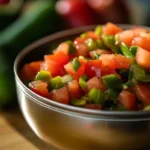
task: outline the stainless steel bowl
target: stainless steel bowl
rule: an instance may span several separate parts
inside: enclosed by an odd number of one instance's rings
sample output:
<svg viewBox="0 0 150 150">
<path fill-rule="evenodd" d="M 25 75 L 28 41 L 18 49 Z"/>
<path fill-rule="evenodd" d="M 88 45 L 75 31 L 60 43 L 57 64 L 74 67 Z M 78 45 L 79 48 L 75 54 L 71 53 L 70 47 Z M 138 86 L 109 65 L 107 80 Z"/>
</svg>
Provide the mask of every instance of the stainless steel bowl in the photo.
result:
<svg viewBox="0 0 150 150">
<path fill-rule="evenodd" d="M 125 111 L 120 112 L 114 111 L 102 111 L 86 109 L 71 106 L 62 104 L 49 100 L 38 95 L 34 93 L 21 81 L 19 77 L 18 72 L 21 66 L 26 63 L 32 61 L 42 59 L 44 54 L 47 54 L 49 51 L 49 47 L 53 44 L 57 44 L 65 40 L 72 39 L 80 34 L 80 33 L 94 28 L 93 26 L 91 27 L 82 27 L 77 29 L 73 29 L 65 31 L 52 35 L 40 40 L 37 42 L 32 44 L 23 50 L 18 56 L 15 61 L 14 68 L 17 92 L 19 104 L 23 114 L 25 118 L 29 125 L 38 136 L 45 141 L 57 149 L 64 150 L 119 150 L 123 149 L 128 150 L 135 150 L 142 149 L 140 150 L 150 149 L 150 111 L 137 111 L 129 112 Z M 132 27 L 124 25 L 123 28 L 127 28 Z"/>
</svg>

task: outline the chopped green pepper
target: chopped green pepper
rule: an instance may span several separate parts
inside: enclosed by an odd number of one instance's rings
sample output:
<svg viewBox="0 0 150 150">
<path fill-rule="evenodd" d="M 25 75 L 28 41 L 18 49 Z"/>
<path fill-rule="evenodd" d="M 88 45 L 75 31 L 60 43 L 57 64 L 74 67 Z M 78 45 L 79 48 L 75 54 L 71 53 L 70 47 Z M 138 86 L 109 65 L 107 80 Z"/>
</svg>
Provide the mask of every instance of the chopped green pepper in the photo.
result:
<svg viewBox="0 0 150 150">
<path fill-rule="evenodd" d="M 73 98 L 70 103 L 72 104 L 70 105 L 79 106 L 84 106 L 86 103 L 88 98 L 84 96 L 82 97 L 80 98 L 82 99 L 77 99 Z"/>
<path fill-rule="evenodd" d="M 128 58 L 133 58 L 133 55 L 127 46 L 123 43 L 121 43 L 121 51 L 124 56 Z"/>
<path fill-rule="evenodd" d="M 133 83 L 130 81 L 127 82 L 123 84 L 123 89 L 128 89 L 128 88 L 133 86 Z"/>
<path fill-rule="evenodd" d="M 119 97 L 119 92 L 115 90 L 111 89 L 109 89 L 107 95 L 107 99 L 110 100 L 117 101 L 118 95 Z"/>
<path fill-rule="evenodd" d="M 81 65 L 78 59 L 76 58 L 74 58 L 72 62 L 72 66 L 75 72 L 76 71 L 77 71 Z"/>
<path fill-rule="evenodd" d="M 131 73 L 133 78 L 138 81 L 145 82 L 150 82 L 150 74 L 147 74 L 145 70 L 137 64 L 135 63 L 133 63 L 130 68 Z"/>
<path fill-rule="evenodd" d="M 120 75 L 124 77 L 128 77 L 129 73 L 129 69 L 122 68 L 122 69 L 117 70 L 117 71 Z"/>
<path fill-rule="evenodd" d="M 96 40 L 97 45 L 99 49 L 106 49 L 106 47 L 102 41 L 103 40 L 97 39 L 99 40 Z"/>
<path fill-rule="evenodd" d="M 109 74 L 111 75 L 106 75 L 102 77 L 103 80 L 106 86 L 110 89 L 121 90 L 122 88 L 122 83 L 121 79 L 120 79 L 114 74 Z"/>
<path fill-rule="evenodd" d="M 102 33 L 102 26 L 97 26 L 95 29 L 95 31 L 96 35 L 100 36 Z"/>
<path fill-rule="evenodd" d="M 72 41 L 68 40 L 69 41 L 65 41 L 68 43 L 69 47 L 69 54 L 74 54 L 76 51 L 75 47 L 73 45 Z"/>
<path fill-rule="evenodd" d="M 87 33 L 85 33 L 87 32 L 83 33 L 79 36 L 82 38 L 86 38 L 87 37 Z"/>
<path fill-rule="evenodd" d="M 87 46 L 89 50 L 94 50 L 98 48 L 98 45 L 96 41 L 91 38 L 88 38 L 85 42 L 85 43 Z"/>
<path fill-rule="evenodd" d="M 56 89 L 62 88 L 62 87 L 66 84 L 62 83 L 62 77 L 58 76 L 57 76 L 53 78 L 49 81 L 49 86 L 51 90 Z"/>
<path fill-rule="evenodd" d="M 79 79 L 79 85 L 85 90 L 86 90 L 88 86 L 87 85 L 87 81 L 86 83 L 87 77 L 86 75 L 82 75 Z"/>
<path fill-rule="evenodd" d="M 119 46 L 118 48 L 115 44 L 115 41 L 114 36 L 108 35 L 104 35 L 102 36 L 104 43 L 104 45 L 109 48 L 115 53 L 120 53 L 120 51 Z"/>
<path fill-rule="evenodd" d="M 35 80 L 49 81 L 51 77 L 51 75 L 49 71 L 44 70 L 40 70 L 37 74 L 35 78 Z"/>
<path fill-rule="evenodd" d="M 98 60 L 100 55 L 96 53 L 94 53 L 95 60 L 96 58 Z"/>
<path fill-rule="evenodd" d="M 133 56 L 135 56 L 137 51 L 137 46 L 132 46 L 131 45 L 130 50 Z"/>
<path fill-rule="evenodd" d="M 88 96 L 88 102 L 90 103 L 99 104 L 103 104 L 105 101 L 105 94 L 101 91 L 95 88 L 93 88 L 89 91 Z"/>
</svg>

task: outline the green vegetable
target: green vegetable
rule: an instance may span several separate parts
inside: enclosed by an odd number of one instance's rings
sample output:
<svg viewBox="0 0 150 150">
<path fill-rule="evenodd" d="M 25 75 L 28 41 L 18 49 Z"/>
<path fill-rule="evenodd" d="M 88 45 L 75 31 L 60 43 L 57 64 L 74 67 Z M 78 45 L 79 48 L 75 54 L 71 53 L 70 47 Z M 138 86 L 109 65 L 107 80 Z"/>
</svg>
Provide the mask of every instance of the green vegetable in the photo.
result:
<svg viewBox="0 0 150 150">
<path fill-rule="evenodd" d="M 75 72 L 76 71 L 77 71 L 81 65 L 77 58 L 74 58 L 72 62 L 72 66 Z"/>
<path fill-rule="evenodd" d="M 88 101 L 89 103 L 100 104 L 104 104 L 105 100 L 105 94 L 101 91 L 95 88 L 93 88 L 89 91 L 88 96 Z"/>
<path fill-rule="evenodd" d="M 118 48 L 115 44 L 115 41 L 114 36 L 108 35 L 104 35 L 102 36 L 104 43 L 104 45 L 109 48 L 115 53 L 120 53 L 120 51 L 119 46 Z"/>
<path fill-rule="evenodd" d="M 37 74 L 35 78 L 35 80 L 49 81 L 51 77 L 51 75 L 49 71 L 44 70 L 40 70 Z"/>
<path fill-rule="evenodd" d="M 110 100 L 116 101 L 119 95 L 119 92 L 112 89 L 109 89 L 107 95 L 107 99 Z"/>
<path fill-rule="evenodd" d="M 129 69 L 127 69 L 121 68 L 123 69 L 119 69 L 118 72 L 121 76 L 126 77 L 128 77 L 129 73 Z"/>
<path fill-rule="evenodd" d="M 87 85 L 87 81 L 86 83 L 87 77 L 88 76 L 82 75 L 79 79 L 79 85 L 85 90 L 86 90 L 88 86 Z"/>
<path fill-rule="evenodd" d="M 0 108 L 6 107 L 13 104 L 13 105 L 16 104 L 17 101 L 16 97 L 15 84 L 13 70 L 13 63 L 9 60 L 8 60 L 6 55 L 1 51 L 0 52 L 0 67 L 1 65 L 0 70 Z"/>
<path fill-rule="evenodd" d="M 95 31 L 96 35 L 100 36 L 102 33 L 102 26 L 97 26 L 95 29 Z"/>
<path fill-rule="evenodd" d="M 96 41 L 91 38 L 90 38 L 86 40 L 85 43 L 87 46 L 89 50 L 94 50 L 98 48 L 98 45 Z"/>
<path fill-rule="evenodd" d="M 128 58 L 133 58 L 133 55 L 127 46 L 123 43 L 121 43 L 121 51 L 124 56 Z"/>
<path fill-rule="evenodd" d="M 133 86 L 133 83 L 130 81 L 127 82 L 123 84 L 123 89 L 128 89 L 128 88 Z"/>
<path fill-rule="evenodd" d="M 97 40 L 96 41 L 97 45 L 99 49 L 106 49 L 106 47 L 103 42 L 99 39 Z"/>
<path fill-rule="evenodd" d="M 69 54 L 74 54 L 76 51 L 75 47 L 73 45 L 72 41 L 68 40 L 70 41 L 65 41 L 68 43 L 69 47 Z"/>
<path fill-rule="evenodd" d="M 66 85 L 62 82 L 62 78 L 59 76 L 57 76 L 53 78 L 49 81 L 49 84 L 50 90 L 57 89 L 64 87 Z"/>
<path fill-rule="evenodd" d="M 71 75 L 67 74 L 68 75 L 64 75 L 62 78 L 62 83 L 64 83 L 64 84 L 72 81 L 73 79 Z"/>
<path fill-rule="evenodd" d="M 150 82 L 150 75 L 146 73 L 146 71 L 141 67 L 135 63 L 133 63 L 130 68 L 130 71 L 133 78 L 138 81 L 145 82 Z"/>
<path fill-rule="evenodd" d="M 131 45 L 130 50 L 133 56 L 135 56 L 137 51 L 137 46 L 132 46 Z"/>
<path fill-rule="evenodd" d="M 105 84 L 109 89 L 120 90 L 122 89 L 122 83 L 121 79 L 120 79 L 114 74 L 109 74 L 111 75 L 106 75 L 102 77 L 103 80 Z"/>
<path fill-rule="evenodd" d="M 86 38 L 87 34 L 86 32 L 84 33 L 83 33 L 79 36 L 82 38 Z"/>
<path fill-rule="evenodd" d="M 96 53 L 94 53 L 95 60 L 96 58 L 98 60 L 100 55 Z"/>
<path fill-rule="evenodd" d="M 25 46 L 38 39 L 44 36 L 54 32 L 60 29 L 60 18 L 58 14 L 56 13 L 55 8 L 55 3 L 53 3 L 49 1 L 33 1 L 35 2 L 31 2 L 30 5 L 26 6 L 26 7 L 20 17 L 9 26 L 3 30 L 0 34 L 0 50 L 6 51 L 8 52 L 9 50 L 9 55 L 11 59 L 14 59 L 20 50 L 22 50 Z"/>
<path fill-rule="evenodd" d="M 84 106 L 86 103 L 88 98 L 84 96 L 80 99 L 77 99 L 73 98 L 70 103 L 75 106 Z"/>
</svg>

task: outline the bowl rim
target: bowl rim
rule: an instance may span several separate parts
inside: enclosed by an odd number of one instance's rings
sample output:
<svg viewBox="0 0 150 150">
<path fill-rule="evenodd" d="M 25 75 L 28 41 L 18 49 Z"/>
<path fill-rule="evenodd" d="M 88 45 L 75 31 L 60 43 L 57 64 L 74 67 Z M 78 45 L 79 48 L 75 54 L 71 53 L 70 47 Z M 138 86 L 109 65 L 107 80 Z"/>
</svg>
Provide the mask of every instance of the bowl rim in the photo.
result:
<svg viewBox="0 0 150 150">
<path fill-rule="evenodd" d="M 22 59 L 29 53 L 36 48 L 49 42 L 55 40 L 64 36 L 68 36 L 76 34 L 79 34 L 85 31 L 87 31 L 95 28 L 98 25 L 93 25 L 89 26 L 85 26 L 74 28 L 68 29 L 61 31 L 57 32 L 42 38 L 32 43 L 27 46 L 22 50 L 20 52 L 16 57 L 15 61 L 14 62 L 14 68 L 15 80 L 20 86 L 23 92 L 35 101 L 40 104 L 42 104 L 46 105 L 47 108 L 54 108 L 58 110 L 59 111 L 66 111 L 70 113 L 77 113 L 81 115 L 86 115 L 91 116 L 89 115 L 100 117 L 116 118 L 120 118 L 120 119 L 124 117 L 124 119 L 122 120 L 129 119 L 138 119 L 142 120 L 140 119 L 146 120 L 144 119 L 150 120 L 150 111 L 123 111 L 97 110 L 82 108 L 56 102 L 47 98 L 45 98 L 33 92 L 23 83 L 19 77 L 18 72 L 18 67 Z M 139 26 L 140 25 L 121 24 L 119 24 L 117 25 L 124 29 L 130 28 L 135 26 Z M 145 26 L 141 26 L 139 27 L 143 27 L 148 29 L 150 28 Z"/>
</svg>

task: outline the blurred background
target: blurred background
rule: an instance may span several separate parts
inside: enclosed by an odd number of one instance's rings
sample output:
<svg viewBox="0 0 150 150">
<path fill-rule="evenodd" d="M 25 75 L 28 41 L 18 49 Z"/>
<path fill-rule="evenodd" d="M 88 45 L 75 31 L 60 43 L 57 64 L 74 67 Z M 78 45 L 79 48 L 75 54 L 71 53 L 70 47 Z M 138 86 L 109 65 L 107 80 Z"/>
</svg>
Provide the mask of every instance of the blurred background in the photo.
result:
<svg viewBox="0 0 150 150">
<path fill-rule="evenodd" d="M 16 125 L 16 121 L 19 117 L 19 121 L 23 121 L 22 116 L 14 111 L 12 113 L 12 108 L 18 107 L 17 102 L 15 87 L 13 69 L 13 64 L 16 57 L 19 52 L 25 47 L 31 43 L 47 35 L 66 29 L 73 28 L 81 26 L 97 24 L 103 24 L 107 22 L 111 22 L 121 24 L 128 24 L 143 25 L 150 26 L 150 13 L 149 8 L 150 4 L 150 0 L 0 0 L 0 120 L 7 120 L 7 123 L 11 124 L 18 132 L 17 124 L 19 124 L 19 130 L 21 125 L 18 122 Z M 26 129 L 28 126 L 23 124 L 22 126 Z M 0 137 L 0 142 L 3 138 L 3 142 L 4 141 L 3 137 Z M 0 128 L 5 126 L 0 124 Z"/>
</svg>

